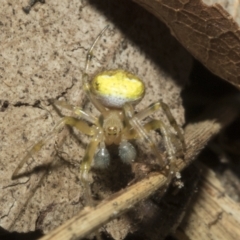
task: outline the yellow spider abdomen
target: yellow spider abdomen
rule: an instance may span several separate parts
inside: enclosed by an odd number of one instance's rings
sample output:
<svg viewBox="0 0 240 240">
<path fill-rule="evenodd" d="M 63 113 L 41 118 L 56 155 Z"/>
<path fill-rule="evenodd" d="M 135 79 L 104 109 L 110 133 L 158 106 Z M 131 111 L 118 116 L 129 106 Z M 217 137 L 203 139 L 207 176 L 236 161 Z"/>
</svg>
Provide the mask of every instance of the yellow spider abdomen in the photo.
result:
<svg viewBox="0 0 240 240">
<path fill-rule="evenodd" d="M 129 102 L 133 103 L 137 103 L 141 100 L 144 95 L 145 89 L 144 83 L 136 76 L 130 73 L 123 70 L 108 70 L 110 71 L 105 71 L 95 76 L 91 83 L 91 91 L 104 105 L 108 107 L 112 107 L 121 108 L 125 103 Z"/>
</svg>

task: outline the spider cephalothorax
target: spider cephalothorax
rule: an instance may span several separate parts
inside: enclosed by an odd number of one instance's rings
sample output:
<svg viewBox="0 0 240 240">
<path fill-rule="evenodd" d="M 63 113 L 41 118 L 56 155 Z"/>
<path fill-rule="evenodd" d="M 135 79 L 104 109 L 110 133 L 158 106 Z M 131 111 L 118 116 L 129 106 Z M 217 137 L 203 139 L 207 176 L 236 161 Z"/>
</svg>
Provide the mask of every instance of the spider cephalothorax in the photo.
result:
<svg viewBox="0 0 240 240">
<path fill-rule="evenodd" d="M 115 144 L 119 144 L 119 143 L 121 140 L 121 136 L 123 128 L 122 116 L 122 112 L 118 111 L 112 111 L 114 112 L 110 112 L 108 116 L 104 119 L 103 124 L 103 128 L 105 136 L 105 143 L 108 145 Z"/>
</svg>

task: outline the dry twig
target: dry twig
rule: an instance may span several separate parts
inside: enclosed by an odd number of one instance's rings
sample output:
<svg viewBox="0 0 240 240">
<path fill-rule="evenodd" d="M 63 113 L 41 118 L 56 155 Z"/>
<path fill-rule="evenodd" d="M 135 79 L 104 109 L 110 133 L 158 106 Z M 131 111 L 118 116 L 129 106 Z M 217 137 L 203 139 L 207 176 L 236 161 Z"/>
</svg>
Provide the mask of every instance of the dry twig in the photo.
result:
<svg viewBox="0 0 240 240">
<path fill-rule="evenodd" d="M 225 194 L 225 191 L 221 184 L 213 172 L 205 167 L 199 166 L 204 169 L 203 174 L 203 178 L 199 187 L 199 191 L 194 200 L 191 209 L 184 219 L 179 229 L 176 233 L 177 239 L 212 240 L 235 240 L 240 238 L 240 232 L 239 228 L 240 222 L 240 209 L 239 204 L 235 202 Z"/>
</svg>

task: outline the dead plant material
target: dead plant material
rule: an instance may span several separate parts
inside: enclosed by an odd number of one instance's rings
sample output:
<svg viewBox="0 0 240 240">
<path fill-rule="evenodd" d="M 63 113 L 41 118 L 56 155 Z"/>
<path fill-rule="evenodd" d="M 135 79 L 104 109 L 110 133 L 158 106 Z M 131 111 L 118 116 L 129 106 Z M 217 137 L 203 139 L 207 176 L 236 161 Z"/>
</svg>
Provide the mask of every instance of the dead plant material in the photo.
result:
<svg viewBox="0 0 240 240">
<path fill-rule="evenodd" d="M 189 0 L 185 1 L 175 0 L 134 0 L 138 3 L 168 25 L 172 33 L 193 56 L 204 64 L 210 71 L 234 85 L 240 88 L 240 73 L 238 64 L 240 59 L 240 33 L 239 26 L 237 22 L 238 17 L 236 13 L 239 6 L 239 2 L 234 0 L 235 4 L 230 10 L 222 7 L 226 5 L 233 6 L 232 1 L 227 4 L 223 4 L 227 1 L 213 1 L 218 3 L 208 5 L 201 0 Z"/>
<path fill-rule="evenodd" d="M 240 208 L 238 203 L 234 201 L 225 194 L 225 191 L 218 179 L 216 177 L 214 172 L 203 166 L 198 166 L 203 169 L 203 178 L 201 182 L 199 187 L 199 191 L 195 197 L 189 212 L 184 219 L 180 227 L 175 234 L 178 239 L 211 240 L 232 240 L 239 239 L 240 235 L 239 225 L 240 223 Z"/>
<path fill-rule="evenodd" d="M 87 207 L 77 215 L 58 228 L 54 230 L 40 240 L 45 240 L 78 239 L 88 235 L 109 221 L 119 216 L 131 208 L 137 203 L 147 198 L 160 188 L 165 186 L 164 185 L 166 181 L 166 177 L 158 173 L 152 173 L 141 181 L 113 195 L 94 208 Z M 185 127 L 185 136 L 187 147 L 187 151 L 185 155 L 185 159 L 178 162 L 179 171 L 182 170 L 192 162 L 212 137 L 216 135 L 219 131 L 233 120 L 234 120 L 239 113 L 239 103 L 231 98 L 220 101 L 212 106 L 205 112 L 203 116 L 194 122 Z M 230 213 L 227 217 L 231 217 Z M 234 233 L 238 234 L 237 231 Z"/>
</svg>

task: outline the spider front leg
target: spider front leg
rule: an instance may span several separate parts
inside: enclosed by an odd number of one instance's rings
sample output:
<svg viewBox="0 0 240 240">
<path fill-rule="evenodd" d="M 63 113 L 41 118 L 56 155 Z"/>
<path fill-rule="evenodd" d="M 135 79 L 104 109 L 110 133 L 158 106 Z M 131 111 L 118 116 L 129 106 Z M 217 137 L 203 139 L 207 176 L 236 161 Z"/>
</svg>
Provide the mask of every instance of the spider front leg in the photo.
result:
<svg viewBox="0 0 240 240">
<path fill-rule="evenodd" d="M 147 117 L 152 114 L 160 108 L 162 108 L 169 122 L 176 132 L 179 139 L 182 145 L 182 148 L 185 153 L 186 147 L 185 140 L 181 130 L 171 112 L 167 104 L 160 100 L 157 102 L 152 104 L 146 108 L 135 115 L 135 117 L 141 120 Z"/>
<path fill-rule="evenodd" d="M 154 143 L 154 142 L 148 134 L 148 133 L 145 128 L 144 128 L 140 122 L 140 120 L 135 116 L 134 111 L 134 110 L 131 104 L 127 103 L 126 103 L 123 108 L 124 109 L 125 115 L 130 125 L 125 133 L 126 137 L 130 139 L 132 138 L 136 138 L 138 136 L 144 140 L 147 144 L 149 146 L 150 146 L 157 158 L 161 167 L 165 166 L 166 165 L 160 152 L 157 148 L 157 147 Z M 134 130 L 133 134 L 130 128 L 131 128 L 131 126 Z"/>
<path fill-rule="evenodd" d="M 12 175 L 12 179 L 16 179 L 18 177 L 18 173 L 23 166 L 27 161 L 30 158 L 36 153 L 39 152 L 46 143 L 47 141 L 51 139 L 53 135 L 54 135 L 65 125 L 71 126 L 76 128 L 81 132 L 88 135 L 92 136 L 94 133 L 94 132 L 93 128 L 89 126 L 86 122 L 73 117 L 65 116 L 56 124 L 53 130 L 49 133 L 45 137 L 35 144 L 33 146 L 27 153 L 26 155 L 19 164 Z"/>
<path fill-rule="evenodd" d="M 52 105 L 56 105 L 69 110 L 74 114 L 75 114 L 80 117 L 84 119 L 93 124 L 96 123 L 97 119 L 97 118 L 89 113 L 87 113 L 80 108 L 80 107 L 72 105 L 65 101 L 55 100 L 50 100 L 50 102 Z"/>
<path fill-rule="evenodd" d="M 167 153 L 168 163 L 168 169 L 167 180 L 166 185 L 170 185 L 169 184 L 174 176 L 175 177 L 180 178 L 181 176 L 179 172 L 177 170 L 176 161 L 177 159 L 175 147 L 173 145 L 174 142 L 172 133 L 168 130 L 164 123 L 160 120 L 155 120 L 155 119 L 144 125 L 144 129 L 148 132 L 150 132 L 152 130 L 160 130 L 160 131 L 162 135 Z"/>
<path fill-rule="evenodd" d="M 164 123 L 160 120 L 153 120 L 143 126 L 141 125 L 140 120 L 141 118 L 145 118 L 147 115 L 144 114 L 148 113 L 149 115 L 149 111 L 152 111 L 151 106 L 141 112 L 134 115 L 133 109 L 131 105 L 127 103 L 124 107 L 126 117 L 127 117 L 130 124 L 133 127 L 134 131 L 129 131 L 130 133 L 128 137 L 131 138 L 137 138 L 137 136 L 139 136 L 146 141 L 148 145 L 152 148 L 158 159 L 161 167 L 168 165 L 168 174 L 166 175 L 167 179 L 166 185 L 168 185 L 171 181 L 174 176 L 180 177 L 180 176 L 177 171 L 176 165 L 176 152 L 174 147 L 173 144 L 171 132 L 168 130 Z M 158 156 L 161 156 L 159 151 L 154 143 L 154 142 L 148 134 L 150 130 L 155 130 L 159 129 L 163 137 L 168 157 L 168 162 L 166 163 Z"/>
</svg>

